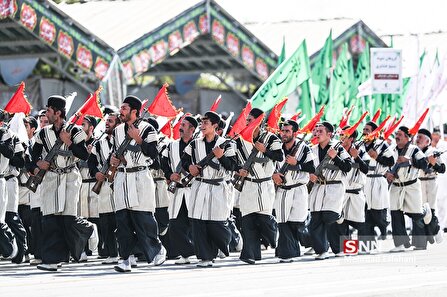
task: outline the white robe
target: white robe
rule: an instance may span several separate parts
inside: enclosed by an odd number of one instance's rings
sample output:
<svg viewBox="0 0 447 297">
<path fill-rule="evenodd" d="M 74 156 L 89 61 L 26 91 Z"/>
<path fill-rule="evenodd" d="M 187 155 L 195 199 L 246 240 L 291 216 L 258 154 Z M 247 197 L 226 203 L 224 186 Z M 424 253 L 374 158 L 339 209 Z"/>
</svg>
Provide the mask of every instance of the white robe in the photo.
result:
<svg viewBox="0 0 447 297">
<path fill-rule="evenodd" d="M 309 173 L 302 171 L 294 171 L 288 170 L 285 175 L 285 186 L 289 186 L 297 184 L 304 184 L 300 186 L 288 190 L 278 187 L 276 193 L 274 204 L 275 213 L 278 223 L 284 223 L 289 221 L 296 222 L 304 222 L 308 215 L 308 193 L 307 184 L 309 181 Z M 302 141 L 295 155 L 297 160 L 301 160 L 305 163 L 312 161 L 315 157 L 309 147 Z M 281 162 L 277 162 L 276 167 L 279 170 L 285 162 L 285 160 Z M 295 140 L 295 146 L 298 140 Z"/>
</svg>

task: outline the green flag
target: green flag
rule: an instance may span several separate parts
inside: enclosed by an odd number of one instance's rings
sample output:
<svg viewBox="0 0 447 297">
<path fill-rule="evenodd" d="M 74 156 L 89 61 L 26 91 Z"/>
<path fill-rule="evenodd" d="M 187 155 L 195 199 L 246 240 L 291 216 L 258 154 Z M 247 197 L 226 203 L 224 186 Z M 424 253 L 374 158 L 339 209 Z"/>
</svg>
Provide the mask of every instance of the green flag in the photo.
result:
<svg viewBox="0 0 447 297">
<path fill-rule="evenodd" d="M 286 57 L 285 40 L 285 36 L 283 36 L 283 43 L 281 53 L 279 57 L 278 56 L 278 61 L 277 66 L 278 66 L 284 61 Z"/>
<path fill-rule="evenodd" d="M 351 117 L 355 119 L 359 118 L 363 112 L 367 110 L 371 110 L 369 107 L 370 100 L 364 100 L 364 98 L 357 98 L 358 91 L 358 87 L 367 80 L 370 76 L 370 69 L 369 50 L 369 46 L 367 43 L 364 50 L 361 54 L 358 61 L 357 66 L 354 77 L 353 83 L 350 89 L 350 103 L 347 105 L 351 106 L 353 105 L 357 107 L 355 107 Z"/>
<path fill-rule="evenodd" d="M 343 114 L 343 108 L 348 104 L 350 82 L 348 62 L 348 53 L 347 44 L 342 45 L 342 50 L 336 62 L 336 65 L 333 72 L 331 77 L 329 89 L 330 93 L 329 107 L 331 112 L 326 114 L 326 119 L 331 122 L 335 123 L 339 121 Z"/>
<path fill-rule="evenodd" d="M 329 91 L 327 83 L 332 65 L 333 55 L 332 57 L 333 49 L 332 32 L 331 30 L 328 36 L 322 49 L 321 49 L 312 69 L 311 88 L 311 92 L 314 98 L 315 102 L 315 109 L 319 110 L 322 105 L 327 105 L 329 98 Z"/>
<path fill-rule="evenodd" d="M 301 84 L 301 90 L 298 108 L 302 113 L 302 115 L 306 115 L 306 119 L 310 120 L 314 114 L 315 113 L 312 109 L 312 100 L 310 88 L 310 79 L 307 80 Z"/>
<path fill-rule="evenodd" d="M 270 110 L 277 102 L 290 94 L 294 91 L 305 81 L 310 78 L 310 72 L 309 59 L 307 53 L 306 41 L 304 40 L 295 52 L 295 53 L 285 60 L 268 78 L 255 93 L 251 99 L 252 107 L 260 108 L 261 110 L 266 111 Z"/>
</svg>

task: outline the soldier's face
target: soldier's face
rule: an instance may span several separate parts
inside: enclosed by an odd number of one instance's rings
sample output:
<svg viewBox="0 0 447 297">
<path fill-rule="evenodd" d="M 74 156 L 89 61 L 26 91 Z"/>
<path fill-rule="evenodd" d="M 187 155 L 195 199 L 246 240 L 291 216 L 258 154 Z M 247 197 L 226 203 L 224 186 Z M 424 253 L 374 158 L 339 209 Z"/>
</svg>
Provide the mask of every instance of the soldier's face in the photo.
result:
<svg viewBox="0 0 447 297">
<path fill-rule="evenodd" d="M 49 124 L 53 124 L 56 121 L 57 117 L 55 114 L 56 113 L 51 107 L 47 107 L 46 109 L 46 113 L 45 113 L 48 120 Z"/>
<path fill-rule="evenodd" d="M 185 137 L 187 138 L 191 137 L 195 129 L 187 120 L 183 120 L 180 125 L 180 130 L 179 128 L 180 135 L 181 137 Z"/>
<path fill-rule="evenodd" d="M 327 131 L 325 126 L 321 125 L 316 127 L 315 136 L 319 138 L 318 139 L 319 143 L 326 142 L 324 141 L 330 140 L 332 134 L 331 133 Z"/>
<path fill-rule="evenodd" d="M 403 131 L 399 130 L 398 131 L 396 134 L 396 139 L 395 137 L 396 143 L 397 145 L 401 147 L 405 145 L 409 140 L 409 138 Z"/>
<path fill-rule="evenodd" d="M 47 116 L 43 115 L 39 117 L 39 120 L 40 128 L 42 128 L 48 125 L 49 124 L 49 120 L 48 120 Z"/>
<path fill-rule="evenodd" d="M 423 148 L 427 147 L 430 143 L 430 140 L 426 135 L 422 134 L 417 134 L 416 141 L 417 146 L 422 149 Z"/>
<path fill-rule="evenodd" d="M 372 127 L 368 125 L 365 125 L 363 129 L 363 135 L 365 136 L 371 133 L 372 133 Z"/>
<path fill-rule="evenodd" d="M 218 124 L 212 124 L 210 120 L 206 119 L 202 119 L 200 126 L 201 132 L 202 130 L 203 135 L 205 135 L 209 134 L 214 133 L 216 127 L 214 127 Z"/>
<path fill-rule="evenodd" d="M 131 111 L 130 107 L 127 103 L 123 103 L 120 108 L 120 120 L 123 122 L 127 122 L 131 120 Z"/>
<path fill-rule="evenodd" d="M 116 123 L 117 117 L 115 116 L 110 116 L 110 114 L 107 118 L 106 123 L 106 133 L 110 134 L 114 129 L 116 127 Z"/>
<path fill-rule="evenodd" d="M 283 143 L 288 143 L 292 141 L 295 137 L 295 133 L 293 132 L 292 127 L 291 125 L 283 125 L 281 129 L 280 135 Z"/>
</svg>

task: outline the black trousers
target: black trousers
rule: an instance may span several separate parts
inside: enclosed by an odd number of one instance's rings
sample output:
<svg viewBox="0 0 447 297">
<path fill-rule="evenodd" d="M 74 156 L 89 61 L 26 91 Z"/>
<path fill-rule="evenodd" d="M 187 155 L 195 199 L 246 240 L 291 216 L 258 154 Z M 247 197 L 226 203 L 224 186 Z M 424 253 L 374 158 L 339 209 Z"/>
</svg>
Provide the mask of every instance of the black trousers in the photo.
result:
<svg viewBox="0 0 447 297">
<path fill-rule="evenodd" d="M 192 234 L 192 227 L 190 219 L 188 217 L 188 213 L 185 201 L 183 198 L 182 204 L 176 219 L 170 219 L 169 224 L 169 229 L 168 233 L 170 245 L 170 249 L 169 258 L 175 258 L 179 256 L 185 257 L 189 257 L 195 254 L 195 252 Z"/>
<path fill-rule="evenodd" d="M 279 236 L 278 241 L 277 247 L 275 252 L 276 256 L 282 259 L 294 258 L 300 256 L 300 241 L 301 235 L 304 231 L 306 227 L 304 222 L 293 222 L 289 221 L 284 223 L 278 223 Z"/>
<path fill-rule="evenodd" d="M 395 211 L 391 211 L 391 219 L 393 240 L 396 247 L 402 245 L 408 248 L 412 245 L 416 247 L 424 247 L 424 240 L 426 245 L 426 238 L 425 225 L 423 221 L 423 214 L 417 213 L 405 213 L 408 216 L 412 219 L 413 226 L 412 237 L 412 243 L 410 243 L 410 239 L 407 233 L 405 223 L 404 212 L 399 210 Z M 416 228 L 413 227 L 416 226 Z"/>
<path fill-rule="evenodd" d="M 0 221 L 0 255 L 1 255 L 6 258 L 10 256 L 12 254 L 13 250 L 13 243 L 15 239 L 14 235 L 6 223 L 1 223 Z"/>
<path fill-rule="evenodd" d="M 166 248 L 168 257 L 169 259 L 170 253 L 170 249 L 171 249 L 170 245 L 168 231 L 169 233 L 169 218 L 168 207 L 164 207 L 160 208 L 156 208 L 155 210 L 155 214 L 154 215 L 158 225 L 159 238 L 162 243 L 162 245 Z"/>
<path fill-rule="evenodd" d="M 116 216 L 117 231 L 116 233 L 118 241 L 120 255 L 124 259 L 128 259 L 138 245 L 139 250 L 143 253 L 148 263 L 151 263 L 156 255 L 160 252 L 162 246 L 158 236 L 158 230 L 157 223 L 152 212 L 142 211 L 136 211 L 125 209 L 116 212 L 115 218 Z"/>
<path fill-rule="evenodd" d="M 228 221 L 213 221 L 205 220 L 191 219 L 193 242 L 194 240 L 195 253 L 198 259 L 205 261 L 210 261 L 216 258 L 219 249 L 227 256 L 229 255 L 229 250 L 228 246 L 231 240 L 231 232 L 228 226 Z"/>
<path fill-rule="evenodd" d="M 341 247 L 344 241 L 350 239 L 349 225 L 356 229 L 360 232 L 364 227 L 364 223 L 357 222 L 346 220 L 344 220 L 342 224 L 334 223 L 329 225 L 328 235 L 328 239 L 332 252 L 335 254 L 342 252 Z M 363 236 L 362 238 L 359 233 L 359 235 L 359 240 L 363 240 Z"/>
<path fill-rule="evenodd" d="M 42 224 L 42 214 L 40 208 L 32 208 L 31 213 L 32 211 L 32 220 L 31 231 L 32 235 L 31 238 L 30 243 L 33 248 L 33 252 L 35 260 L 36 259 L 42 259 L 42 239 L 43 235 Z"/>
<path fill-rule="evenodd" d="M 32 213 L 31 208 L 29 205 L 21 204 L 18 207 L 18 213 L 21 220 L 22 220 L 23 226 L 26 232 L 26 236 L 28 249 L 25 252 L 25 254 L 34 254 L 34 250 L 32 234 L 31 230 L 32 224 Z"/>
<path fill-rule="evenodd" d="M 56 264 L 62 262 L 68 262 L 70 254 L 75 261 L 79 261 L 80 256 L 88 240 L 93 232 L 93 228 L 90 223 L 83 219 L 72 216 L 52 215 L 47 215 L 42 217 L 42 262 L 46 264 Z"/>
<path fill-rule="evenodd" d="M 387 220 L 387 209 L 375 210 L 377 209 L 365 209 L 365 220 L 364 227 L 358 232 L 368 240 L 375 240 L 376 236 L 376 233 L 374 229 L 376 226 L 381 230 L 382 235 L 386 235 L 386 229 L 389 223 Z"/>
<path fill-rule="evenodd" d="M 311 212 L 311 220 L 309 226 L 309 230 L 312 241 L 312 245 L 316 253 L 320 254 L 328 251 L 328 238 L 329 226 L 335 222 L 339 218 L 339 214 L 335 212 L 331 211 L 317 211 L 315 212 Z"/>
<path fill-rule="evenodd" d="M 256 213 L 252 213 L 242 217 L 242 235 L 244 243 L 240 258 L 244 259 L 261 260 L 261 241 L 265 242 L 273 248 L 276 248 L 276 243 L 277 223 L 275 219 L 272 215 L 268 215 Z"/>
<path fill-rule="evenodd" d="M 232 215 L 234 222 L 236 226 L 239 231 L 240 233 L 242 229 L 242 214 L 239 208 L 235 208 L 235 206 L 232 211 Z"/>
<path fill-rule="evenodd" d="M 26 231 L 20 218 L 17 213 L 6 211 L 5 221 L 15 236 L 18 249 L 18 255 L 12 259 L 13 263 L 19 264 L 23 262 L 23 258 L 28 248 L 27 244 Z"/>
<path fill-rule="evenodd" d="M 100 223 L 99 226 L 101 231 L 99 234 L 101 243 L 98 249 L 98 254 L 100 250 L 101 250 L 104 257 L 117 257 L 118 255 L 117 239 L 115 234 L 116 230 L 116 220 L 114 211 L 109 213 L 100 213 L 99 216 Z"/>
</svg>

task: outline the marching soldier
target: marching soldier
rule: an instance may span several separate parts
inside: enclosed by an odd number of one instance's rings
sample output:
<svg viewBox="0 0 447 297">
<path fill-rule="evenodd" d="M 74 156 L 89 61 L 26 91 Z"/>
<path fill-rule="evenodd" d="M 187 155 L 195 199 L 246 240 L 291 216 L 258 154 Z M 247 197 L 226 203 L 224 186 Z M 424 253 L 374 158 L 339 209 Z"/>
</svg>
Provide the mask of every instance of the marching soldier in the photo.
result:
<svg viewBox="0 0 447 297">
<path fill-rule="evenodd" d="M 238 158 L 241 164 L 245 163 L 254 148 L 258 151 L 254 160 L 253 166 L 248 170 L 240 168 L 238 172 L 240 176 L 245 177 L 245 184 L 240 194 L 240 210 L 242 214 L 242 228 L 243 248 L 240 256 L 240 260 L 249 264 L 255 264 L 255 260 L 261 260 L 261 250 L 260 243 L 262 239 L 274 249 L 276 245 L 277 224 L 275 219 L 272 215 L 275 192 L 274 185 L 272 178 L 275 168 L 275 162 L 284 160 L 282 146 L 280 139 L 272 133 L 265 131 L 261 131 L 258 126 L 254 131 L 253 136 L 253 144 L 240 138 L 236 140 Z M 247 118 L 247 126 L 264 112 L 257 108 L 253 108 L 250 112 Z"/>
<path fill-rule="evenodd" d="M 139 98 L 129 95 L 124 100 L 120 108 L 120 119 L 122 123 L 115 128 L 114 135 L 114 152 L 110 159 L 111 166 L 118 168 L 114 182 L 114 197 L 116 210 L 117 236 L 120 254 L 123 259 L 122 263 L 114 267 L 117 272 L 130 272 L 133 259 L 129 259 L 135 248 L 138 244 L 148 263 L 152 263 L 157 266 L 163 264 L 166 259 L 166 251 L 158 237 L 157 223 L 154 217 L 155 205 L 155 185 L 147 164 L 149 158 L 154 159 L 158 156 L 157 143 L 158 137 L 154 128 L 146 122 L 140 120 L 138 126 L 134 125 L 139 117 L 142 104 Z M 126 134 L 131 140 L 122 156 L 116 156 L 115 153 L 126 138 Z"/>
<path fill-rule="evenodd" d="M 46 113 L 50 125 L 43 128 L 36 134 L 36 140 L 32 152 L 32 171 L 35 175 L 41 170 L 48 170 L 41 184 L 41 208 L 43 216 L 42 221 L 42 264 L 37 265 L 38 269 L 50 271 L 57 271 L 59 263 L 69 261 L 70 254 L 78 262 L 82 252 L 89 238 L 93 232 L 93 226 L 87 222 L 77 219 L 77 206 L 81 182 L 81 176 L 75 164 L 79 159 L 87 160 L 89 154 L 85 145 L 86 133 L 79 127 L 74 125 L 70 131 L 65 130 L 65 97 L 55 95 L 48 98 Z M 63 143 L 51 163 L 42 159 L 53 147 L 58 137 Z"/>
<path fill-rule="evenodd" d="M 91 173 L 97 181 L 102 181 L 103 184 L 98 195 L 98 200 L 99 226 L 100 230 L 99 235 L 102 246 L 98 247 L 107 258 L 101 264 L 118 264 L 118 254 L 117 241 L 115 233 L 116 227 L 115 211 L 116 209 L 111 185 L 105 178 L 104 174 L 99 171 L 108 161 L 113 148 L 113 132 L 115 128 L 120 122 L 119 115 L 116 113 L 109 113 L 106 118 L 105 129 L 106 136 L 98 140 L 93 146 L 91 155 L 89 159 L 89 167 L 94 168 Z"/>
<path fill-rule="evenodd" d="M 428 203 L 423 204 L 422 199 L 421 181 L 418 180 L 419 170 L 425 170 L 427 167 L 427 161 L 424 155 L 417 146 L 413 145 L 410 140 L 411 136 L 407 127 L 400 126 L 396 135 L 396 147 L 394 150 L 394 155 L 397 160 L 395 165 L 386 174 L 387 180 L 391 183 L 390 188 L 390 203 L 392 231 L 395 248 L 391 249 L 391 252 L 400 252 L 413 245 L 418 248 L 424 248 L 418 238 L 419 236 L 425 237 L 425 225 L 429 224 L 432 218 L 431 210 Z M 413 243 L 410 245 L 410 240 L 406 230 L 405 224 L 404 213 L 412 219 L 413 226 L 417 224 L 420 227 L 413 229 L 412 236 Z"/>
<path fill-rule="evenodd" d="M 427 240 L 424 240 L 422 235 L 419 249 L 426 249 L 428 239 L 432 244 L 434 238 L 439 244 L 443 239 L 442 235 L 443 231 L 440 228 L 438 219 L 435 214 L 435 210 L 437 206 L 436 200 L 438 187 L 436 181 L 438 173 L 439 174 L 445 173 L 446 169 L 445 165 L 440 158 L 440 153 L 436 151 L 434 147 L 431 146 L 431 133 L 426 129 L 420 129 L 417 134 L 416 143 L 419 148 L 425 155 L 428 162 L 428 166 L 426 170 L 419 170 L 419 180 L 421 181 L 422 199 L 422 203 L 428 203 L 432 213 L 432 219 L 426 227 L 425 229 L 427 236 Z M 419 228 L 418 224 L 413 226 L 413 230 Z M 415 233 L 423 234 L 423 230 L 420 230 Z"/>
<path fill-rule="evenodd" d="M 226 139 L 215 134 L 221 117 L 216 113 L 208 110 L 201 119 L 200 129 L 203 136 L 192 140 L 185 149 L 185 154 L 182 160 L 182 167 L 195 177 L 191 186 L 191 199 L 189 209 L 189 216 L 192 220 L 192 230 L 195 252 L 199 260 L 198 267 L 208 267 L 212 266 L 212 262 L 216 257 L 220 249 L 226 256 L 230 255 L 228 246 L 231 240 L 231 232 L 228 226 L 228 220 L 233 203 L 231 193 L 229 182 L 230 175 L 236 169 L 237 159 L 233 148 L 230 143 L 225 143 Z M 199 163 L 209 154 L 213 154 L 215 156 L 202 168 Z"/>
<path fill-rule="evenodd" d="M 188 171 L 182 170 L 182 166 L 181 159 L 184 153 L 185 149 L 191 141 L 198 124 L 197 120 L 191 116 L 185 116 L 180 124 L 180 139 L 169 143 L 166 149 L 163 153 L 162 165 L 167 181 L 176 182 L 175 191 L 171 197 L 168 209 L 169 215 L 169 231 L 168 233 L 170 245 L 170 257 L 181 257 L 174 263 L 179 264 L 189 264 L 191 256 L 195 255 L 192 237 L 191 222 L 188 216 L 191 198 L 191 189 L 189 185 L 184 186 L 180 182 L 181 178 Z"/>
<path fill-rule="evenodd" d="M 283 144 L 282 148 L 285 156 L 284 162 L 277 162 L 276 171 L 273 175 L 273 181 L 277 186 L 277 190 L 274 205 L 275 212 L 278 223 L 279 235 L 278 244 L 276 250 L 276 256 L 280 258 L 280 262 L 292 262 L 294 257 L 300 257 L 300 248 L 299 241 L 302 236 L 308 214 L 308 195 L 307 184 L 309 181 L 309 173 L 314 173 L 313 154 L 310 149 L 304 141 L 296 139 L 299 126 L 294 120 L 289 120 L 284 122 L 281 128 L 281 136 Z M 284 164 L 288 164 L 287 171 L 281 173 Z"/>
<path fill-rule="evenodd" d="M 341 218 L 341 213 L 345 191 L 345 187 L 342 181 L 343 176 L 347 174 L 352 168 L 350 155 L 346 151 L 339 143 L 335 143 L 332 139 L 334 131 L 333 125 L 327 122 L 323 122 L 317 126 L 315 135 L 318 137 L 318 145 L 312 147 L 313 153 L 318 157 L 313 161 L 316 168 L 315 174 L 310 174 L 310 181 L 314 183 L 310 195 L 310 205 L 311 219 L 309 227 L 310 236 L 312 237 L 313 247 L 317 254 L 316 259 L 323 260 L 328 258 L 328 233 L 329 226 Z"/>
</svg>

